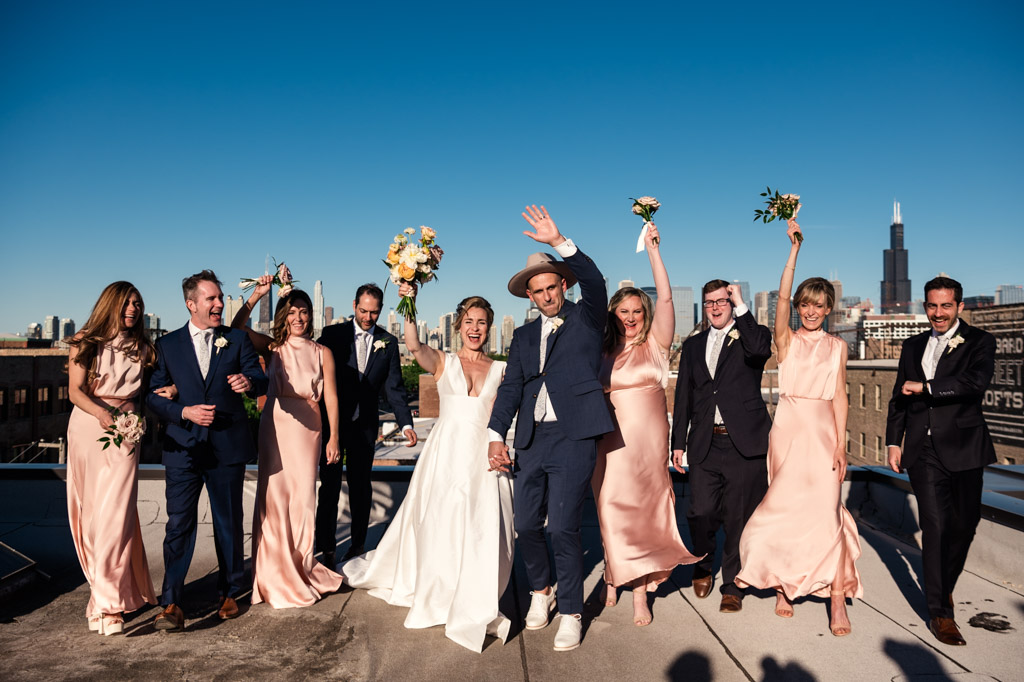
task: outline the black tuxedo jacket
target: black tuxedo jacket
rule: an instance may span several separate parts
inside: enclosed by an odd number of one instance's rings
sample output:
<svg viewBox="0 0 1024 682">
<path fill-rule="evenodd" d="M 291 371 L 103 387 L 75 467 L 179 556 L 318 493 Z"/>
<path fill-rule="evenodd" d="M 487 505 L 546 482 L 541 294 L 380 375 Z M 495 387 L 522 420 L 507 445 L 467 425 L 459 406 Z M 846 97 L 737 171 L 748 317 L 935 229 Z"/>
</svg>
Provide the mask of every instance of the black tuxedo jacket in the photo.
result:
<svg viewBox="0 0 1024 682">
<path fill-rule="evenodd" d="M 971 326 L 960 320 L 958 329 L 938 362 L 934 378 L 923 394 L 904 396 L 901 391 L 904 381 L 925 381 L 923 362 L 926 346 L 932 332 L 928 331 L 906 339 L 903 344 L 887 420 L 886 441 L 888 445 L 904 445 L 901 465 L 906 468 L 915 462 L 930 428 L 935 452 L 948 471 L 960 471 L 981 467 L 996 461 L 995 452 L 982 412 L 982 399 L 994 373 L 996 342 L 992 334 Z M 953 348 L 954 340 L 958 337 L 963 339 Z"/>
<path fill-rule="evenodd" d="M 378 410 L 378 398 L 383 391 L 394 412 L 399 427 L 412 425 L 413 421 L 404 387 L 399 359 L 398 343 L 397 338 L 377 325 L 372 329 L 373 343 L 370 349 L 364 374 L 359 375 L 357 355 L 355 348 L 355 325 L 353 320 L 325 327 L 318 341 L 332 351 L 335 361 L 339 408 L 339 422 L 343 427 L 352 423 L 357 405 L 359 409 L 357 425 L 375 439 L 379 427 Z M 383 348 L 375 348 L 379 341 L 384 343 Z"/>
<path fill-rule="evenodd" d="M 689 464 L 700 464 L 710 451 L 716 404 L 720 410 L 724 423 L 737 450 L 746 458 L 766 455 L 771 421 L 761 393 L 761 380 L 765 364 L 771 355 L 771 334 L 767 327 L 756 323 L 750 311 L 736 318 L 733 329 L 740 334 L 736 339 L 725 338 L 713 380 L 705 359 L 710 330 L 706 330 L 684 342 L 677 380 L 673 418 L 672 450 L 685 450 Z"/>
</svg>

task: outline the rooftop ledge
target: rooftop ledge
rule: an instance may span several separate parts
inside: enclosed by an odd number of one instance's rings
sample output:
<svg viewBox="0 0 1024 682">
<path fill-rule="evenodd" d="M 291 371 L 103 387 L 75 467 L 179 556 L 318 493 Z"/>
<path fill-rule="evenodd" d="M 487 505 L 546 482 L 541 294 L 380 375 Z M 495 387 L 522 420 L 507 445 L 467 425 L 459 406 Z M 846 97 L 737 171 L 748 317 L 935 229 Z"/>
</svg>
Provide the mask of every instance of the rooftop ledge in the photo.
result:
<svg viewBox="0 0 1024 682">
<path fill-rule="evenodd" d="M 0 465 L 0 540 L 32 565 L 0 583 L 0 675 L 4 680 L 93 679 L 199 679 L 241 677 L 256 680 L 292 677 L 350 680 L 607 680 L 1020 680 L 1024 662 L 1024 467 L 991 467 L 986 470 L 983 518 L 955 594 L 957 618 L 969 646 L 944 647 L 928 634 L 922 591 L 917 506 L 905 477 L 879 467 L 851 467 L 843 496 L 859 525 L 863 553 L 857 563 L 866 592 L 848 608 L 854 632 L 844 639 L 830 636 L 824 600 L 810 598 L 797 603 L 795 619 L 775 618 L 771 592 L 750 592 L 740 614 L 720 614 L 716 594 L 702 601 L 692 595 L 689 567 L 680 567 L 658 591 L 652 605 L 654 622 L 644 629 L 633 626 L 630 594 L 623 592 L 616 607 L 604 607 L 601 598 L 602 551 L 593 502 L 588 499 L 583 528 L 587 598 L 583 646 L 571 653 L 552 652 L 555 626 L 528 632 L 520 628 L 530 597 L 519 557 L 500 608 L 517 623 L 506 645 L 490 639 L 481 655 L 468 651 L 445 638 L 441 627 L 409 631 L 402 626 L 406 611 L 345 587 L 306 609 L 275 610 L 266 605 L 247 606 L 239 619 L 223 622 L 215 618 L 216 562 L 208 513 L 204 508 L 188 587 L 187 632 L 177 635 L 153 631 L 154 607 L 129 615 L 125 636 L 103 638 L 87 631 L 83 617 L 89 595 L 68 532 L 63 468 L 52 465 Z M 146 465 L 140 472 L 139 499 L 140 521 L 154 583 L 162 581 L 163 467 Z M 375 470 L 375 502 L 370 544 L 376 543 L 404 495 L 412 467 L 383 467 Z M 685 515 L 689 502 L 685 475 L 674 474 L 679 526 L 689 546 Z M 255 467 L 246 484 L 246 528 L 250 527 L 255 488 Z M 18 557 L 7 552 L 0 573 L 8 576 Z M 339 541 L 347 545 L 347 518 L 340 518 Z"/>
</svg>

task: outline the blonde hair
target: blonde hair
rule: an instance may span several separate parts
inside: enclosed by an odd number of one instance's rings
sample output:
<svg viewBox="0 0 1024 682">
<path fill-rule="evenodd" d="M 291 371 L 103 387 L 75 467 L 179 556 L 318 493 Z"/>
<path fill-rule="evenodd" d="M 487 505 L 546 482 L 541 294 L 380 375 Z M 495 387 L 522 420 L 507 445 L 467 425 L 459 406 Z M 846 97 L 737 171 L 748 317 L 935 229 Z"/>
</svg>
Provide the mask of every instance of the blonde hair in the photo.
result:
<svg viewBox="0 0 1024 682">
<path fill-rule="evenodd" d="M 649 295 L 640 289 L 633 287 L 624 287 L 616 292 L 609 301 L 608 308 L 608 319 L 605 329 L 603 345 L 603 351 L 610 354 L 618 344 L 618 330 L 615 323 L 617 318 L 614 311 L 625 299 L 634 296 L 639 298 L 644 315 L 643 325 L 633 341 L 632 345 L 640 345 L 645 342 L 651 329 L 653 314 L 653 303 Z"/>
<path fill-rule="evenodd" d="M 817 303 L 823 299 L 826 307 L 830 309 L 834 308 L 835 300 L 835 290 L 833 285 L 826 279 L 819 277 L 812 277 L 800 283 L 793 297 L 793 307 L 797 307 L 802 303 Z"/>
<path fill-rule="evenodd" d="M 133 359 L 141 361 L 145 369 L 155 367 L 157 355 L 155 347 L 144 328 L 144 304 L 141 294 L 134 285 L 126 281 L 117 281 L 107 286 L 100 295 L 86 323 L 78 334 L 64 340 L 67 344 L 79 348 L 74 362 L 86 369 L 87 381 L 92 381 L 96 375 L 94 366 L 97 355 L 101 347 L 115 339 L 121 332 L 122 316 L 128 302 L 133 295 L 139 296 L 139 312 L 133 328 L 125 330 L 129 340 L 121 349 Z"/>
<path fill-rule="evenodd" d="M 460 330 L 465 317 L 472 308 L 484 310 L 487 320 L 487 331 L 485 337 L 485 344 L 489 337 L 490 331 L 494 318 L 494 313 L 489 302 L 485 298 L 478 296 L 471 296 L 462 300 L 457 306 L 454 327 L 456 332 Z"/>
</svg>

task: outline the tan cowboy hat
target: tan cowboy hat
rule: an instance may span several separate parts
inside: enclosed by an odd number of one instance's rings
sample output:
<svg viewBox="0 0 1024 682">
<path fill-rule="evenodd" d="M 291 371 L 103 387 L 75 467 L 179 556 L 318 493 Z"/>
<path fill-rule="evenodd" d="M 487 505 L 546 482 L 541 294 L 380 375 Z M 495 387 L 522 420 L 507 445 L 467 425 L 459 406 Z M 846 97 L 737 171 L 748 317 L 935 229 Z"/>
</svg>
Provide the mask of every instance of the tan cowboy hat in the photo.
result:
<svg viewBox="0 0 1024 682">
<path fill-rule="evenodd" d="M 563 277 L 566 281 L 568 287 L 572 287 L 577 283 L 577 279 L 568 266 L 548 253 L 539 252 L 531 254 L 528 258 L 526 267 L 511 278 L 508 284 L 508 291 L 515 296 L 528 299 L 527 290 L 528 281 L 537 274 L 548 273 L 554 273 Z"/>
</svg>

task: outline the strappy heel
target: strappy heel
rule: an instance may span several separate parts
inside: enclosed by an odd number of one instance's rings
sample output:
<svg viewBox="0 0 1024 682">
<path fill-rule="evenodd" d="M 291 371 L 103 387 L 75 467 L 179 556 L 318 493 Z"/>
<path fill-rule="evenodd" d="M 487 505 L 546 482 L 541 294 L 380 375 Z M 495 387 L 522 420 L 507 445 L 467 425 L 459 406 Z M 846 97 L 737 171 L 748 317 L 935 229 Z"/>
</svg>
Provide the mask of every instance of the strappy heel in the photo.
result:
<svg viewBox="0 0 1024 682">
<path fill-rule="evenodd" d="M 835 625 L 830 622 L 830 630 L 833 635 L 837 637 L 848 636 L 852 631 L 852 626 L 848 624 L 846 625 Z M 830 594 L 833 599 L 837 596 L 843 597 L 844 606 L 845 608 L 845 592 L 841 591 L 831 591 Z M 835 612 L 833 608 L 833 619 L 835 616 Z"/>
</svg>

